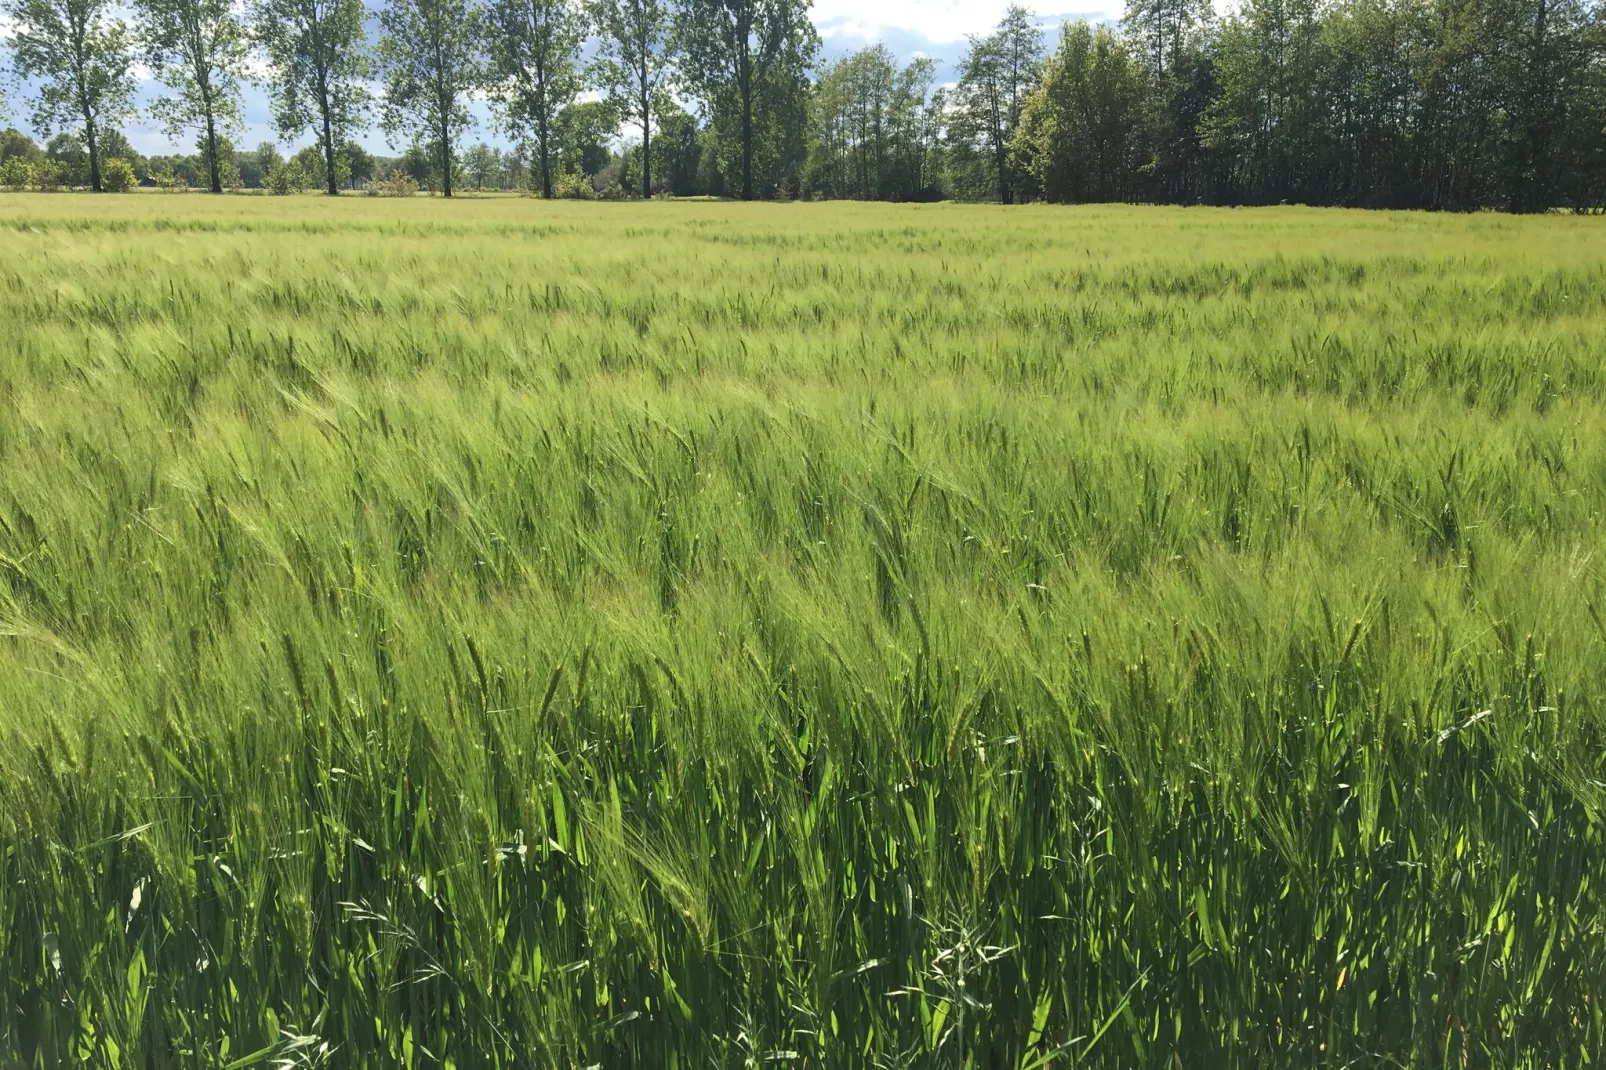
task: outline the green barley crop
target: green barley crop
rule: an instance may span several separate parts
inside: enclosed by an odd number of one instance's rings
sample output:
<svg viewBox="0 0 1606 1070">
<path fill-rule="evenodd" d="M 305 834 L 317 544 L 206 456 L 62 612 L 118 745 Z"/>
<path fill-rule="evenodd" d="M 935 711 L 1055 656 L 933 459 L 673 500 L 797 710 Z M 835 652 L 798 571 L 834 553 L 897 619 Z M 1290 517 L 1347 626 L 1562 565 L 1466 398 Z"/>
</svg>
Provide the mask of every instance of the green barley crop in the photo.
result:
<svg viewBox="0 0 1606 1070">
<path fill-rule="evenodd" d="M 1606 556 L 1606 234 L 1598 220 L 1329 212 L 690 204 L 592 204 L 0 197 L 0 1065 L 26 1067 L 499 1067 L 1584 1066 L 1606 1049 Z"/>
</svg>

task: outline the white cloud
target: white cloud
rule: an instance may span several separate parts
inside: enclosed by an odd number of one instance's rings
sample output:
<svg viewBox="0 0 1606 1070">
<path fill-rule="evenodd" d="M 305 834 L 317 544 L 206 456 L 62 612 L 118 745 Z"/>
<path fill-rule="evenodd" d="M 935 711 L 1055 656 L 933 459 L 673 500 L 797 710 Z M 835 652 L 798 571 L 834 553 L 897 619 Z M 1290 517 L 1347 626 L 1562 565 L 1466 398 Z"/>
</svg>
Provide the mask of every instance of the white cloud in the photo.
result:
<svg viewBox="0 0 1606 1070">
<path fill-rule="evenodd" d="M 858 0 L 815 0 L 811 14 L 823 38 L 878 40 L 891 36 L 913 36 L 937 44 L 962 41 L 967 35 L 984 33 L 994 29 L 1011 0 L 874 0 L 873 4 Z M 1114 19 L 1120 15 L 1117 5 L 1109 10 L 1075 11 L 1075 16 L 1096 19 Z M 1040 17 L 1056 21 L 1068 12 L 1043 10 L 1033 5 L 1027 5 Z"/>
</svg>

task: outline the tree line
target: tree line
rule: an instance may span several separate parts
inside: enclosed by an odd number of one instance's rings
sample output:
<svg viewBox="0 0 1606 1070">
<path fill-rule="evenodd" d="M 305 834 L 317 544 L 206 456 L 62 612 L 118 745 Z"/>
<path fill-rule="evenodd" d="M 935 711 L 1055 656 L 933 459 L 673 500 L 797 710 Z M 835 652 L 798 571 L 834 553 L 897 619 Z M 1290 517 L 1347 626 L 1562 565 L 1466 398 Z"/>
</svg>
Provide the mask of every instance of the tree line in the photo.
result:
<svg viewBox="0 0 1606 1070">
<path fill-rule="evenodd" d="M 578 175 L 597 187 L 653 193 L 906 200 L 967 199 L 1255 204 L 1284 202 L 1389 207 L 1599 210 L 1606 202 L 1606 0 L 1313 0 L 1249 0 L 1222 18 L 1207 0 L 1130 0 L 1120 26 L 1065 22 L 1051 50 L 1037 19 L 1013 6 L 993 32 L 975 36 L 945 83 L 929 57 L 902 63 L 879 44 L 823 64 L 807 0 L 386 0 L 371 41 L 360 0 L 133 0 L 128 23 L 109 0 L 0 0 L 13 26 L 13 68 L 31 89 L 32 121 L 38 133 L 65 132 L 82 148 L 88 186 L 103 189 L 101 160 L 133 109 L 136 64 L 146 64 L 164 90 L 149 110 L 171 136 L 197 135 L 199 179 L 216 192 L 251 164 L 227 139 L 239 123 L 243 83 L 264 82 L 281 137 L 314 139 L 294 167 L 331 193 L 379 173 L 355 139 L 375 123 L 408 154 L 387 163 L 450 195 L 465 182 L 484 187 L 489 173 L 548 197 L 574 190 Z M 510 154 L 467 143 L 473 99 L 491 103 L 496 125 L 518 147 Z M 621 127 L 630 145 L 614 152 Z"/>
</svg>

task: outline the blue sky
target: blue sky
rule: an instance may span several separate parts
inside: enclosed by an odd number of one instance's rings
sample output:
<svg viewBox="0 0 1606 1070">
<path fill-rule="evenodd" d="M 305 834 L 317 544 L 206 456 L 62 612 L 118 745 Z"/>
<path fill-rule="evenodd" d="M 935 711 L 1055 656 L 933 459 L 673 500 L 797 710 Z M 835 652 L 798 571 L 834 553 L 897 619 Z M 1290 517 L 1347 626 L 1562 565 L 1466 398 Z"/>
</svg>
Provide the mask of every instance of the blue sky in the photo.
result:
<svg viewBox="0 0 1606 1070">
<path fill-rule="evenodd" d="M 950 80 L 968 34 L 987 32 L 997 21 L 1010 0 L 814 0 L 813 17 L 821 35 L 827 60 L 879 40 L 904 59 L 923 53 L 938 60 L 938 81 Z M 244 103 L 244 129 L 233 132 L 237 146 L 250 147 L 264 141 L 280 140 L 280 149 L 293 149 L 311 139 L 291 143 L 276 138 L 265 93 L 260 87 L 247 86 Z M 125 125 L 126 132 L 136 149 L 147 154 L 194 150 L 192 145 L 173 145 L 156 123 L 142 116 Z M 1048 10 L 1042 5 L 1033 8 L 1047 26 L 1064 19 L 1083 17 L 1094 21 L 1118 19 L 1120 6 Z M 502 146 L 506 141 L 492 126 L 488 109 L 476 107 L 479 128 L 469 134 L 469 141 L 483 140 Z M 11 88 L 9 124 L 26 126 L 26 89 Z M 388 145 L 382 132 L 372 128 L 362 140 L 371 151 L 390 154 L 399 150 Z M 146 103 L 160 88 L 147 82 L 141 87 L 140 100 Z"/>
</svg>

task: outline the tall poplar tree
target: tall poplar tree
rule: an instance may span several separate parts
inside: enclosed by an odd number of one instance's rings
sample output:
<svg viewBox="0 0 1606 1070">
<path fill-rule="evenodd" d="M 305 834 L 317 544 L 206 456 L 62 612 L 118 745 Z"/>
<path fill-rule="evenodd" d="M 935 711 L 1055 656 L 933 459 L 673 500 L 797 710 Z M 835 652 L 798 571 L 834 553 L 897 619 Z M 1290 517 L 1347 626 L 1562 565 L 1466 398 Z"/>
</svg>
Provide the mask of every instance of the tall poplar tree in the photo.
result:
<svg viewBox="0 0 1606 1070">
<path fill-rule="evenodd" d="M 382 33 L 378 55 L 386 80 L 381 124 L 392 137 L 400 133 L 432 144 L 439 156 L 443 196 L 453 196 L 452 173 L 456 141 L 472 122 L 467 107 L 468 94 L 485 83 L 485 65 L 482 58 L 482 24 L 480 10 L 467 0 L 392 0 L 380 15 Z"/>
<path fill-rule="evenodd" d="M 33 111 L 33 125 L 42 136 L 56 130 L 78 127 L 87 150 L 91 188 L 101 192 L 101 135 L 108 126 L 132 111 L 134 45 L 126 24 L 112 16 L 111 0 L 7 0 L 0 9 L 15 25 L 11 43 L 17 75 L 38 82 Z"/>
<path fill-rule="evenodd" d="M 192 128 L 202 133 L 210 190 L 215 193 L 222 192 L 222 168 L 219 156 L 219 133 L 238 123 L 240 110 L 240 84 L 249 52 L 247 32 L 231 0 L 136 0 L 135 7 L 150 66 L 171 93 L 152 104 L 152 113 L 162 120 L 170 137 Z"/>
<path fill-rule="evenodd" d="M 492 0 L 488 13 L 489 88 L 500 107 L 503 124 L 514 136 L 533 140 L 536 158 L 533 162 L 540 175 L 542 195 L 550 199 L 553 193 L 553 165 L 557 150 L 555 126 L 558 114 L 576 98 L 585 84 L 579 55 L 588 30 L 583 16 L 571 0 Z"/>
<path fill-rule="evenodd" d="M 1164 78 L 1177 66 L 1196 31 L 1210 20 L 1213 10 L 1210 0 L 1128 0 L 1122 26 L 1141 58 L 1157 78 Z"/>
<path fill-rule="evenodd" d="M 1017 193 L 1009 154 L 1025 101 L 1038 82 L 1042 64 L 1043 46 L 1042 35 L 1029 11 L 1017 5 L 1009 8 L 994 33 L 973 39 L 961 66 L 958 87 L 958 106 L 965 114 L 967 128 L 978 132 L 995 171 L 998 202 L 1012 204 Z"/>
<path fill-rule="evenodd" d="M 253 13 L 254 31 L 270 59 L 274 117 L 280 136 L 293 139 L 310 127 L 316 130 L 325 165 L 327 193 L 338 194 L 337 154 L 343 141 L 360 128 L 371 98 L 366 84 L 374 69 L 365 47 L 363 0 L 257 0 Z"/>
<path fill-rule="evenodd" d="M 600 37 L 600 54 L 595 65 L 599 81 L 622 120 L 639 124 L 642 135 L 642 197 L 651 197 L 651 144 L 652 120 L 664 98 L 670 71 L 668 40 L 671 28 L 671 12 L 664 0 L 594 0 L 591 13 Z"/>
<path fill-rule="evenodd" d="M 741 163 L 741 197 L 750 200 L 755 196 L 754 155 L 766 90 L 782 88 L 785 80 L 801 78 L 818 50 L 818 36 L 809 18 L 810 0 L 680 0 L 674 31 L 684 74 L 717 119 L 734 110 L 738 128 Z"/>
</svg>

